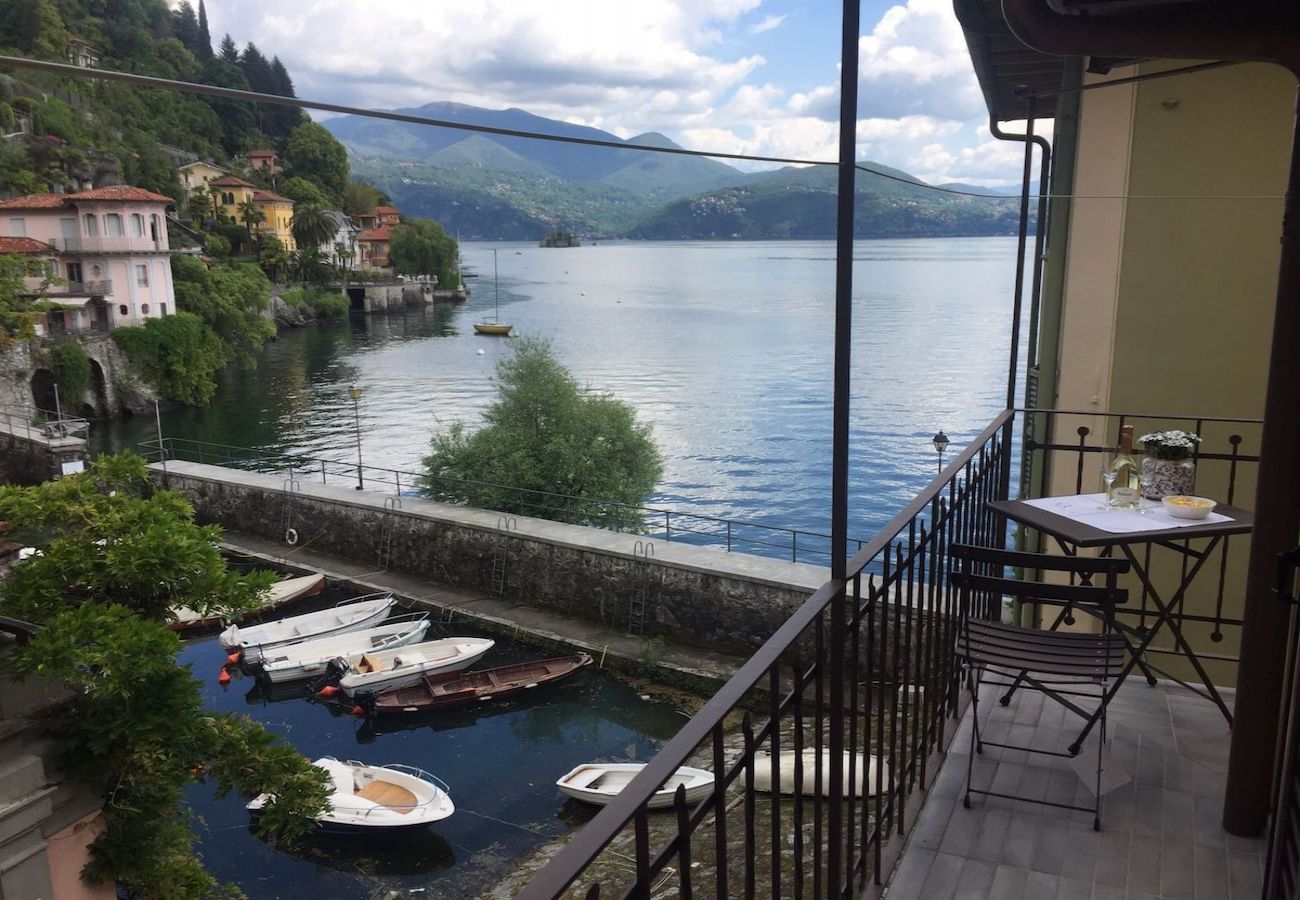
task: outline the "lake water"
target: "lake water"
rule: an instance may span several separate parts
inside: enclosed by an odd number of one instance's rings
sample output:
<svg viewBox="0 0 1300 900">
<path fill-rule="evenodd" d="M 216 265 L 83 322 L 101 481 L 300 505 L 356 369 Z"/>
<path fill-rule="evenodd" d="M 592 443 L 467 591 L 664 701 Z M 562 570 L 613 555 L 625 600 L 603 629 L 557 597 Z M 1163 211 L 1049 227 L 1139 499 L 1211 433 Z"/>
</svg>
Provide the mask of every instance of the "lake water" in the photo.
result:
<svg viewBox="0 0 1300 900">
<path fill-rule="evenodd" d="M 460 420 L 473 426 L 494 394 L 492 372 L 511 340 L 476 335 L 471 324 L 493 314 L 493 250 L 499 271 L 500 316 L 520 334 L 546 337 L 582 384 L 628 401 L 653 428 L 666 463 L 652 506 L 828 534 L 835 245 L 808 242 L 614 243 L 571 249 L 541 249 L 529 244 L 465 244 L 465 266 L 476 273 L 469 302 L 284 331 L 260 356 L 258 369 L 227 372 L 211 407 L 164 413 L 165 435 L 354 461 L 356 442 L 350 386 L 359 386 L 363 457 L 367 464 L 415 470 L 434 432 Z M 1004 403 L 1015 238 L 860 241 L 855 246 L 850 536 L 868 538 L 912 497 L 935 471 L 936 455 L 929 438 L 941 428 L 953 439 L 952 453 L 984 428 Z M 142 419 L 111 424 L 106 440 L 119 447 L 153 436 L 153 422 Z"/>
<path fill-rule="evenodd" d="M 474 709 L 446 711 L 373 726 L 329 706 L 306 702 L 303 684 L 282 686 L 273 700 L 250 678 L 238 677 L 222 688 L 216 678 L 224 657 L 213 636 L 187 643 L 181 658 L 203 682 L 204 705 L 209 709 L 250 715 L 312 760 L 326 755 L 374 764 L 401 763 L 425 769 L 448 783 L 457 811 L 446 820 L 407 835 L 352 838 L 313 836 L 292 847 L 272 847 L 252 833 L 243 800 L 235 796 L 215 799 L 210 788 L 197 784 L 187 792 L 204 864 L 220 881 L 236 883 L 252 900 L 293 899 L 311 896 L 324 900 L 388 897 L 394 890 L 410 896 L 455 900 L 472 897 L 492 886 L 522 858 L 540 845 L 588 822 L 596 810 L 566 799 L 554 787 L 555 780 L 576 765 L 594 760 L 645 761 L 687 720 L 669 701 L 645 699 L 625 681 L 590 667 L 535 694 Z M 547 655 L 500 639 L 479 667 L 505 665 Z M 458 625 L 430 629 L 430 636 L 479 635 L 474 629 Z M 333 589 L 319 604 L 344 596 Z"/>
</svg>

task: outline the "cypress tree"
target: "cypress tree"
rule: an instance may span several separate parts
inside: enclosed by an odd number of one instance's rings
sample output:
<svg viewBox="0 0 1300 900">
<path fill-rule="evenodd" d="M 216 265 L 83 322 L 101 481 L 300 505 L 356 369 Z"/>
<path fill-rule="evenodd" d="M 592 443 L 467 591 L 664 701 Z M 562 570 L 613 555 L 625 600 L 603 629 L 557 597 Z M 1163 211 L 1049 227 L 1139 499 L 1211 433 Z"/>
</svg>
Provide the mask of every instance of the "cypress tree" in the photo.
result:
<svg viewBox="0 0 1300 900">
<path fill-rule="evenodd" d="M 200 60 L 207 60 L 213 57 L 212 45 L 205 8 L 203 0 L 199 0 L 198 23 L 198 56 Z"/>
<path fill-rule="evenodd" d="M 185 47 L 199 57 L 199 27 L 193 7 L 188 2 L 184 2 L 174 11 L 173 34 Z"/>
<path fill-rule="evenodd" d="M 219 49 L 218 54 L 222 61 L 237 66 L 240 58 L 240 54 L 237 46 L 229 34 L 226 34 L 222 40 Z"/>
<path fill-rule="evenodd" d="M 251 90 L 262 93 L 274 93 L 273 76 L 270 64 L 250 40 L 240 57 L 238 65 L 248 82 Z"/>
</svg>

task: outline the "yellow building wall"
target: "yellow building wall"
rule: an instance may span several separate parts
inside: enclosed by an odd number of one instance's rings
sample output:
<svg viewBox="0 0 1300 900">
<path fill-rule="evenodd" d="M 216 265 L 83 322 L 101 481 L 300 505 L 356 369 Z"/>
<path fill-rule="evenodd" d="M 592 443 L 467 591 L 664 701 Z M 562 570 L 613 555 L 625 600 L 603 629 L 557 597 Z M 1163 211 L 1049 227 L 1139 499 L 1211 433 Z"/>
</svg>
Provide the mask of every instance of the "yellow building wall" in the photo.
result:
<svg viewBox="0 0 1300 900">
<path fill-rule="evenodd" d="M 275 235 L 281 242 L 287 251 L 293 252 L 296 248 L 291 231 L 293 212 L 293 202 L 271 201 L 260 201 L 255 204 L 265 217 L 265 221 L 260 227 L 261 231 Z"/>
<path fill-rule="evenodd" d="M 227 217 L 236 222 L 241 222 L 239 206 L 252 197 L 253 189 L 242 187 L 231 187 L 221 188 L 212 188 L 219 215 Z M 222 203 L 223 194 L 233 194 L 233 203 Z"/>
<path fill-rule="evenodd" d="M 1294 116 L 1295 80 L 1278 67 L 1241 65 L 1083 93 L 1080 110 L 1080 142 L 1063 303 L 1058 408 L 1247 419 L 1262 416 L 1276 286 L 1282 206 Z M 1249 539 L 1231 540 L 1224 575 L 1223 614 L 1239 619 Z M 1183 627 L 1194 644 L 1206 654 L 1235 655 L 1240 629 L 1186 621 Z M 1197 578 L 1184 610 L 1193 614 L 1216 615 L 1221 562 L 1216 555 Z M 1260 428 L 1252 423 L 1205 424 L 1206 450 L 1228 452 L 1228 435 L 1241 435 L 1240 454 L 1256 454 Z M 1228 501 L 1228 463 L 1206 460 L 1198 468 L 1197 493 Z M 1056 422 L 1057 441 L 1077 442 L 1076 428 L 1083 423 L 1115 443 L 1118 423 L 1093 417 L 1068 417 Z M 1156 548 L 1151 566 L 1158 587 L 1177 583 L 1184 562 L 1174 553 Z M 1255 501 L 1254 463 L 1238 465 L 1233 503 L 1249 509 Z M 1074 492 L 1073 460 L 1053 467 L 1052 493 Z M 1113 71 L 1113 78 L 1177 67 L 1187 63 L 1164 61 Z M 1218 684 L 1235 683 L 1235 665 L 1211 660 L 1208 671 Z M 1136 434 L 1195 423 L 1135 420 Z M 1179 677 L 1190 677 L 1190 668 L 1174 657 L 1153 657 Z M 1101 489 L 1094 472 L 1086 471 L 1084 491 Z M 1140 584 L 1130 581 L 1134 606 L 1142 605 Z"/>
</svg>

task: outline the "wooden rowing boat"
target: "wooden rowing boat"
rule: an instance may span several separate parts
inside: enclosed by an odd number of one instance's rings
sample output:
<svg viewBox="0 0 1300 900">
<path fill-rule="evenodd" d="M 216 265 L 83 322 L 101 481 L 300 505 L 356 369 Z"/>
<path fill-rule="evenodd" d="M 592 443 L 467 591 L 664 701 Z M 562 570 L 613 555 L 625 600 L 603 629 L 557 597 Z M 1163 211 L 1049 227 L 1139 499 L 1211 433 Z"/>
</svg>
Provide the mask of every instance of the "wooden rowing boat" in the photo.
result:
<svg viewBox="0 0 1300 900">
<path fill-rule="evenodd" d="M 577 800 L 603 806 L 618 796 L 645 767 L 645 763 L 591 763 L 578 766 L 559 779 L 556 783 L 558 789 L 565 795 Z M 693 805 L 710 796 L 714 787 L 714 773 L 704 770 L 684 766 L 678 768 L 652 796 L 646 804 L 651 810 L 672 807 L 678 786 L 684 786 L 686 804 Z"/>
<path fill-rule="evenodd" d="M 593 658 L 586 654 L 547 659 L 472 672 L 457 672 L 426 676 L 416 685 L 377 693 L 365 708 L 368 715 L 396 713 L 416 713 L 460 707 L 519 694 L 565 677 L 590 664 Z"/>
</svg>

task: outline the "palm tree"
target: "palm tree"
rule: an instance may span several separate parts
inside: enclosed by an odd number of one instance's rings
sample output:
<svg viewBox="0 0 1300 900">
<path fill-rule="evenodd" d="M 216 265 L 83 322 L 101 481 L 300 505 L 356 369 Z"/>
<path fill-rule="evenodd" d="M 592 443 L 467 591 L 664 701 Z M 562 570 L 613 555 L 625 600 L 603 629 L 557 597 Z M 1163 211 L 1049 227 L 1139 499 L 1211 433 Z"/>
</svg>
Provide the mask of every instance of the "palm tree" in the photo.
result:
<svg viewBox="0 0 1300 900">
<path fill-rule="evenodd" d="M 298 250 L 292 255 L 291 262 L 299 279 L 304 282 L 315 284 L 323 284 L 329 279 L 330 269 L 326 260 L 318 247 L 312 246 L 300 246 Z"/>
<path fill-rule="evenodd" d="M 266 218 L 264 213 L 255 204 L 250 196 L 238 205 L 239 218 L 246 226 L 249 243 L 252 244 L 253 232 L 253 226 L 265 222 Z"/>
<path fill-rule="evenodd" d="M 313 204 L 295 205 L 291 227 L 291 232 L 299 248 L 319 248 L 333 237 L 337 230 L 337 224 L 332 216 L 320 206 Z"/>
</svg>

